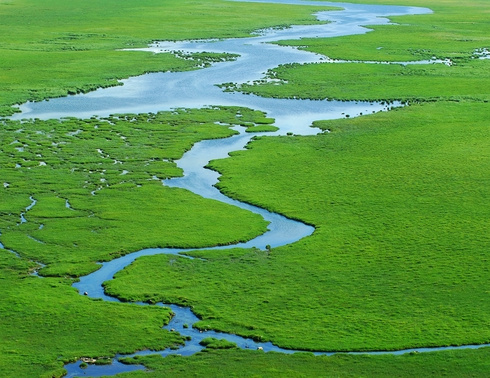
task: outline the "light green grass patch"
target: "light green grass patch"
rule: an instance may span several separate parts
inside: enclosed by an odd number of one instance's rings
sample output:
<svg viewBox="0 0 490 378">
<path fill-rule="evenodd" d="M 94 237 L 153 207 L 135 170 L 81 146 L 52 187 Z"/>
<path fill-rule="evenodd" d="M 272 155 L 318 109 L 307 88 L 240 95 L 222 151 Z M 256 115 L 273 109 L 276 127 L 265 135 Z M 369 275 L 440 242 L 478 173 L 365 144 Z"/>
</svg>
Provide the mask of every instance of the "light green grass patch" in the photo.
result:
<svg viewBox="0 0 490 378">
<path fill-rule="evenodd" d="M 403 66 L 399 65 L 368 64 L 356 63 L 331 63 L 298 65 L 300 64 L 282 66 L 272 71 L 270 75 L 283 81 L 282 85 L 272 84 L 241 85 L 238 90 L 268 97 L 353 100 L 376 101 L 384 101 L 397 100 L 410 102 L 447 100 L 456 101 L 490 101 L 490 95 L 487 88 L 490 87 L 490 60 L 473 60 L 466 63 L 461 63 L 455 66 L 448 66 L 441 64 Z"/>
<path fill-rule="evenodd" d="M 406 61 L 430 59 L 434 57 L 442 59 L 449 58 L 456 61 L 467 60 L 472 57 L 475 49 L 489 47 L 490 39 L 490 26 L 487 21 L 490 9 L 487 0 L 478 0 L 462 3 L 456 0 L 433 1 L 415 0 L 410 1 L 396 0 L 390 0 L 360 1 L 350 1 L 356 3 L 391 5 L 411 5 L 432 9 L 432 14 L 402 16 L 389 16 L 394 25 L 381 25 L 367 26 L 373 30 L 363 35 L 344 36 L 344 37 L 293 40 L 278 42 L 282 44 L 297 46 L 326 55 L 333 59 L 354 60 L 395 61 Z"/>
<path fill-rule="evenodd" d="M 299 353 L 291 355 L 286 355 L 272 352 L 266 353 L 260 351 L 242 350 L 206 350 L 191 357 L 171 356 L 164 358 L 158 355 L 142 356 L 123 359 L 124 363 L 143 364 L 152 370 L 148 372 L 139 371 L 126 374 L 130 377 L 151 377 L 164 375 L 170 377 L 182 377 L 194 375 L 201 376 L 226 377 L 232 376 L 247 377 L 265 376 L 270 377 L 357 377 L 361 376 L 372 377 L 412 377 L 417 376 L 432 377 L 449 376 L 447 377 L 478 376 L 489 369 L 489 347 L 475 351 L 468 350 L 433 353 L 409 354 L 401 356 L 359 356 L 335 355 L 331 357 L 316 357 L 307 353 Z"/>
<path fill-rule="evenodd" d="M 161 256 L 147 257 L 137 261 L 105 285 L 110 294 L 133 300 L 162 300 L 190 305 L 202 320 L 196 326 L 207 329 L 212 328 L 274 342 L 283 347 L 310 350 L 378 350 L 414 347 L 482 343 L 489 341 L 485 283 L 488 277 L 488 206 L 482 206 L 488 197 L 488 172 L 490 159 L 487 148 L 490 138 L 487 122 L 488 104 L 439 103 L 417 106 L 355 119 L 323 122 L 320 126 L 333 130 L 329 134 L 307 137 L 260 137 L 247 150 L 234 153 L 232 158 L 213 162 L 211 166 L 223 173 L 219 188 L 235 198 L 314 224 L 317 229 L 313 235 L 292 245 L 263 252 L 258 250 L 193 252 L 205 261 Z"/>
<path fill-rule="evenodd" d="M 393 100 L 416 101 L 453 100 L 489 101 L 488 89 L 490 85 L 489 60 L 478 60 L 474 50 L 490 47 L 489 2 L 480 0 L 462 4 L 457 1 L 449 0 L 442 2 L 411 1 L 411 4 L 432 8 L 434 14 L 390 17 L 397 25 L 374 26 L 372 31 L 366 34 L 332 38 L 306 39 L 291 41 L 282 41 L 278 44 L 297 46 L 301 48 L 323 54 L 333 59 L 384 62 L 400 62 L 433 59 L 450 59 L 453 65 L 449 67 L 441 64 L 420 66 L 378 65 L 355 63 L 292 64 L 279 67 L 268 74 L 273 78 L 283 80 L 282 84 L 261 81 L 238 87 L 230 86 L 228 90 L 236 90 L 268 97 L 355 100 Z M 405 2 L 395 0 L 387 2 L 376 1 L 372 3 L 410 5 Z M 354 1 L 365 3 L 370 1 Z"/>
<path fill-rule="evenodd" d="M 242 37 L 257 29 L 281 25 L 312 23 L 317 22 L 311 14 L 316 7 L 301 7 L 289 5 L 232 2 L 215 0 L 197 2 L 172 0 L 168 1 L 148 0 L 141 2 L 128 1 L 124 2 L 112 0 L 101 2 L 93 0 L 77 0 L 69 4 L 59 0 L 47 0 L 41 5 L 31 0 L 18 0 L 0 8 L 0 33 L 3 37 L 0 43 L 0 54 L 2 65 L 0 72 L 0 115 L 10 115 L 14 110 L 11 105 L 93 90 L 97 88 L 117 85 L 117 80 L 148 72 L 195 69 L 205 62 L 209 62 L 209 54 L 193 61 L 180 59 L 170 54 L 157 54 L 129 51 L 115 51 L 126 48 L 144 47 L 153 40 L 173 40 Z"/>
<path fill-rule="evenodd" d="M 231 136 L 237 132 L 229 128 L 245 122 L 253 127 L 264 124 L 264 113 L 235 107 L 217 108 L 196 110 L 179 109 L 155 114 L 117 115 L 101 119 L 94 117 L 87 120 L 73 119 L 23 122 L 5 121 L 0 131 L 3 140 L 0 171 L 6 185 L 1 190 L 1 240 L 5 247 L 19 252 L 22 256 L 49 265 L 40 271 L 47 275 L 76 276 L 96 268 L 95 261 L 107 261 L 123 254 L 150 247 L 201 247 L 234 243 L 250 239 L 266 231 L 266 222 L 259 216 L 223 203 L 205 199 L 187 191 L 163 186 L 161 180 L 183 174 L 173 162 L 200 140 Z M 26 209 L 31 203 L 31 197 L 37 202 L 27 213 Z M 22 211 L 26 222 L 21 221 Z"/>
<path fill-rule="evenodd" d="M 63 368 L 64 363 L 84 357 L 95 357 L 113 356 L 119 352 L 130 352 L 143 349 L 159 349 L 183 343 L 183 338 L 160 328 L 170 320 L 170 310 L 165 308 L 130 305 L 97 301 L 81 296 L 70 286 L 71 280 L 55 278 L 40 278 L 29 276 L 28 272 L 32 265 L 16 257 L 8 251 L 0 250 L 0 289 L 2 296 L 0 303 L 0 333 L 2 341 L 0 348 L 0 368 L 3 377 L 61 377 L 66 372 Z"/>
</svg>

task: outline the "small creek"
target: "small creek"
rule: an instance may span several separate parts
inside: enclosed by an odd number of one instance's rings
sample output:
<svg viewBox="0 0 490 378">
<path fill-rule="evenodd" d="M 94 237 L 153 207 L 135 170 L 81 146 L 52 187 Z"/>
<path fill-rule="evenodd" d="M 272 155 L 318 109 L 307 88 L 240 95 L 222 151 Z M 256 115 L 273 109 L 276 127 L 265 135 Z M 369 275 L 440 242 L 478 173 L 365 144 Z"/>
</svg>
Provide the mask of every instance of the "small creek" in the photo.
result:
<svg viewBox="0 0 490 378">
<path fill-rule="evenodd" d="M 387 110 L 391 107 L 401 105 L 358 102 L 321 101 L 291 99 L 274 99 L 236 93 L 224 92 L 215 85 L 225 83 L 243 83 L 261 79 L 268 70 L 282 64 L 295 63 L 311 63 L 329 61 L 326 57 L 290 47 L 278 46 L 267 42 L 310 37 L 330 37 L 364 33 L 369 31 L 361 25 L 377 25 L 390 23 L 384 16 L 431 13 L 429 9 L 409 7 L 360 5 L 314 1 L 284 0 L 248 0 L 255 2 L 261 2 L 344 7 L 341 11 L 319 12 L 315 15 L 321 21 L 331 21 L 326 24 L 295 26 L 290 28 L 264 30 L 249 38 L 176 42 L 156 42 L 149 47 L 141 50 L 157 53 L 178 50 L 188 53 L 197 52 L 226 52 L 240 55 L 237 60 L 217 63 L 208 68 L 189 72 L 153 73 L 122 80 L 122 86 L 96 90 L 90 93 L 34 103 L 27 103 L 20 106 L 21 113 L 16 114 L 13 119 L 34 118 L 47 119 L 51 118 L 105 116 L 117 113 L 136 113 L 155 112 L 177 108 L 196 108 L 216 105 L 248 107 L 266 112 L 268 117 L 275 118 L 279 131 L 264 135 L 284 135 L 291 133 L 298 135 L 315 135 L 320 131 L 310 126 L 314 120 L 339 118 Z M 254 247 L 265 249 L 266 245 L 276 247 L 292 243 L 313 233 L 313 227 L 254 206 L 230 199 L 219 192 L 213 185 L 219 180 L 217 173 L 204 168 L 210 160 L 227 157 L 230 152 L 243 149 L 253 136 L 237 128 L 240 134 L 226 139 L 203 141 L 194 145 L 176 164 L 184 170 L 184 177 L 165 180 L 164 185 L 187 189 L 204 197 L 228 203 L 261 215 L 270 223 L 267 232 L 246 243 L 205 249 L 247 248 Z M 169 354 L 191 355 L 202 349 L 198 342 L 207 337 L 223 338 L 235 342 L 240 348 L 250 348 L 289 353 L 297 351 L 282 349 L 270 343 L 260 343 L 234 335 L 210 331 L 201 333 L 191 327 L 198 320 L 190 309 L 170 305 L 175 315 L 166 329 L 172 329 L 191 338 L 181 349 L 157 352 L 165 356 Z M 118 301 L 104 293 L 102 283 L 113 278 L 114 274 L 123 269 L 140 256 L 160 254 L 178 254 L 186 250 L 180 249 L 151 248 L 135 252 L 103 264 L 99 270 L 82 278 L 74 286 L 82 293 L 108 301 Z M 80 361 L 64 366 L 68 371 L 68 377 L 109 375 L 144 368 L 140 366 L 127 366 L 117 362 L 117 355 L 112 365 L 90 365 L 84 369 L 80 369 Z M 420 348 L 390 352 L 369 352 L 373 354 L 420 352 L 460 348 L 479 348 L 483 344 L 459 347 L 431 348 Z M 158 353 L 153 351 L 144 351 L 137 354 Z M 334 353 L 318 352 L 317 354 L 329 355 Z M 22 213 L 21 222 L 26 221 Z"/>
</svg>

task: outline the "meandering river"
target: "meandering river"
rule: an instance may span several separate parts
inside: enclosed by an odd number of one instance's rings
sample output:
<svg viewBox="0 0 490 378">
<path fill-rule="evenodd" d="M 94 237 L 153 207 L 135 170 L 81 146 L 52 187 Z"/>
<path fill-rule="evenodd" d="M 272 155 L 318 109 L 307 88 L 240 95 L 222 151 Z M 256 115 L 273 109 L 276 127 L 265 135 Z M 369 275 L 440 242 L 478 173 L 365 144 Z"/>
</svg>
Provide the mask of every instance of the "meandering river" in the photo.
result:
<svg viewBox="0 0 490 378">
<path fill-rule="evenodd" d="M 122 80 L 123 86 L 100 89 L 90 93 L 33 103 L 27 103 L 20 106 L 21 113 L 16 114 L 12 119 L 33 118 L 48 119 L 68 116 L 73 117 L 87 118 L 93 115 L 105 116 L 116 113 L 132 113 L 155 112 L 180 107 L 195 108 L 212 105 L 227 105 L 247 107 L 267 112 L 269 116 L 274 118 L 282 133 L 293 132 L 300 134 L 312 134 L 318 131 L 309 127 L 312 120 L 338 118 L 345 113 L 351 116 L 385 109 L 384 105 L 351 102 L 269 99 L 251 95 L 224 92 L 215 85 L 229 82 L 240 83 L 261 79 L 267 70 L 288 63 L 304 63 L 321 62 L 325 57 L 291 47 L 279 46 L 267 42 L 308 37 L 330 37 L 364 33 L 369 30 L 359 25 L 371 25 L 388 24 L 388 19 L 382 16 L 427 13 L 431 11 L 421 8 L 359 5 L 355 5 L 321 2 L 317 1 L 303 2 L 296 0 L 269 0 L 268 2 L 322 6 L 329 5 L 346 7 L 343 11 L 320 12 L 315 15 L 322 21 L 332 21 L 325 24 L 296 26 L 286 29 L 263 31 L 252 37 L 218 40 L 155 43 L 145 50 L 152 51 L 156 53 L 174 50 L 189 52 L 227 52 L 241 55 L 236 61 L 222 62 L 205 69 L 188 72 L 176 72 L 154 73 Z"/>
<path fill-rule="evenodd" d="M 320 55 L 270 43 L 274 41 L 310 37 L 330 37 L 364 33 L 368 31 L 363 25 L 376 25 L 390 23 L 386 16 L 430 13 L 429 9 L 408 7 L 361 5 L 312 1 L 286 0 L 247 0 L 258 2 L 344 7 L 339 11 L 319 11 L 316 15 L 318 20 L 330 23 L 298 26 L 278 30 L 274 29 L 262 30 L 252 37 L 221 40 L 207 40 L 176 42 L 156 42 L 144 50 L 156 53 L 178 50 L 186 52 L 226 52 L 240 55 L 235 61 L 217 63 L 208 68 L 187 72 L 171 72 L 149 74 L 122 80 L 122 86 L 96 90 L 90 93 L 34 103 L 27 103 L 20 106 L 21 113 L 16 114 L 12 119 L 33 118 L 90 117 L 94 115 L 105 116 L 116 113 L 138 113 L 155 112 L 177 108 L 196 108 L 216 105 L 248 107 L 266 112 L 268 117 L 274 118 L 280 130 L 266 135 L 283 135 L 290 133 L 301 135 L 317 134 L 320 130 L 310 127 L 314 120 L 338 118 L 388 110 L 388 104 L 357 102 L 319 101 L 292 99 L 273 99 L 223 91 L 216 85 L 224 83 L 243 83 L 261 79 L 268 70 L 286 63 L 310 63 L 326 61 L 326 57 Z M 228 203 L 262 215 L 269 223 L 269 231 L 246 243 L 215 248 L 255 247 L 263 249 L 268 245 L 275 247 L 292 243 L 315 232 L 313 227 L 229 198 L 220 193 L 214 186 L 218 179 L 218 173 L 203 168 L 210 160 L 227 157 L 229 152 L 243 149 L 253 136 L 241 130 L 240 134 L 226 139 L 199 142 L 176 163 L 184 170 L 184 177 L 165 180 L 163 184 L 188 189 L 204 197 Z M 173 353 L 184 355 L 192 354 L 202 349 L 199 343 L 205 337 L 225 338 L 244 348 L 260 348 L 266 351 L 274 350 L 285 353 L 296 352 L 282 349 L 269 343 L 259 343 L 237 336 L 212 331 L 201 333 L 190 326 L 198 320 L 189 309 L 171 305 L 175 316 L 167 327 L 192 338 L 180 350 L 167 350 L 159 352 L 163 355 Z M 82 293 L 109 301 L 117 300 L 104 294 L 102 283 L 113 278 L 114 274 L 127 266 L 139 256 L 158 254 L 179 254 L 183 249 L 165 249 L 155 248 L 135 252 L 103 264 L 99 270 L 82 278 L 75 286 Z M 87 376 L 107 375 L 144 368 L 140 366 L 127 366 L 119 363 L 115 358 L 112 365 L 104 366 L 91 365 L 85 369 L 79 369 L 80 361 L 65 366 L 69 377 L 80 375 Z M 407 353 L 413 351 L 432 351 L 445 348 L 418 348 L 394 352 L 372 352 L 377 353 Z M 480 346 L 466 346 L 466 348 L 475 348 Z"/>
</svg>

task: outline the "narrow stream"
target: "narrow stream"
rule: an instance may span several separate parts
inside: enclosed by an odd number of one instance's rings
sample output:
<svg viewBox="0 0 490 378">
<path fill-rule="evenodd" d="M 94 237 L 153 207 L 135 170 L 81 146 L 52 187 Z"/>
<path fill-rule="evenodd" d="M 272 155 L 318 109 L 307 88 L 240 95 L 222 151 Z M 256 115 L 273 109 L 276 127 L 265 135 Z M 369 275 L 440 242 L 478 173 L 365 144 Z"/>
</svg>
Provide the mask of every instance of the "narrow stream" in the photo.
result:
<svg viewBox="0 0 490 378">
<path fill-rule="evenodd" d="M 263 135 L 284 135 L 291 133 L 298 135 L 314 135 L 320 131 L 310 126 L 314 120 L 339 118 L 389 110 L 392 106 L 402 106 L 397 103 L 389 105 L 379 103 L 301 100 L 297 99 L 275 99 L 222 91 L 217 85 L 225 83 L 244 83 L 262 79 L 267 71 L 282 64 L 295 63 L 312 63 L 329 61 L 326 57 L 294 48 L 274 45 L 268 42 L 309 37 L 330 37 L 364 33 L 369 31 L 361 25 L 377 25 L 390 23 L 384 16 L 431 13 L 429 9 L 409 7 L 362 5 L 313 1 L 287 0 L 246 0 L 253 2 L 261 2 L 344 7 L 341 11 L 317 12 L 316 17 L 321 21 L 331 21 L 325 24 L 295 26 L 279 30 L 273 29 L 263 30 L 249 38 L 176 42 L 156 42 L 149 47 L 141 50 L 157 53 L 179 50 L 187 53 L 198 52 L 226 52 L 240 55 L 237 60 L 217 63 L 208 68 L 187 72 L 169 72 L 148 74 L 123 80 L 121 86 L 97 90 L 86 94 L 20 105 L 20 112 L 12 119 L 35 118 L 45 119 L 67 117 L 87 118 L 94 115 L 103 116 L 118 113 L 140 113 L 155 112 L 177 108 L 197 108 L 216 105 L 246 107 L 266 112 L 268 117 L 275 118 L 279 131 Z M 314 233 L 313 227 L 254 206 L 231 199 L 225 196 L 214 187 L 218 179 L 217 173 L 204 168 L 210 160 L 227 157 L 230 152 L 243 149 L 253 136 L 237 127 L 240 134 L 226 139 L 199 142 L 176 163 L 184 172 L 184 177 L 164 180 L 163 185 L 187 189 L 204 197 L 228 203 L 261 215 L 270 223 L 267 232 L 248 242 L 229 246 L 215 247 L 215 249 L 256 247 L 262 249 L 290 244 Z M 192 338 L 181 349 L 160 351 L 162 355 L 175 354 L 190 355 L 202 349 L 198 342 L 207 337 L 223 338 L 235 342 L 240 348 L 250 348 L 289 353 L 297 351 L 282 349 L 269 343 L 260 343 L 234 335 L 210 331 L 201 333 L 191 327 L 198 320 L 189 308 L 170 305 L 175 315 L 166 329 L 173 330 Z M 83 294 L 108 301 L 118 301 L 104 293 L 102 283 L 113 278 L 114 274 L 123 269 L 140 256 L 159 254 L 180 254 L 184 249 L 153 248 L 135 252 L 103 264 L 99 270 L 82 278 L 74 286 Z M 112 365 L 90 365 L 84 369 L 80 368 L 80 361 L 64 366 L 68 371 L 68 377 L 109 375 L 144 368 L 140 366 L 127 366 L 117 362 L 117 355 Z M 420 348 L 391 352 L 371 352 L 372 354 L 421 352 L 455 348 Z M 484 345 L 475 345 L 456 348 L 476 348 Z M 138 354 L 157 353 L 147 351 Z M 66 207 L 72 208 L 67 200 Z M 315 353 L 329 355 L 333 353 Z"/>
<path fill-rule="evenodd" d="M 25 208 L 25 211 L 20 213 L 20 224 L 26 223 L 27 221 L 25 218 L 25 214 L 34 207 L 37 202 L 32 196 L 29 199 L 31 200 L 31 204 Z"/>
</svg>

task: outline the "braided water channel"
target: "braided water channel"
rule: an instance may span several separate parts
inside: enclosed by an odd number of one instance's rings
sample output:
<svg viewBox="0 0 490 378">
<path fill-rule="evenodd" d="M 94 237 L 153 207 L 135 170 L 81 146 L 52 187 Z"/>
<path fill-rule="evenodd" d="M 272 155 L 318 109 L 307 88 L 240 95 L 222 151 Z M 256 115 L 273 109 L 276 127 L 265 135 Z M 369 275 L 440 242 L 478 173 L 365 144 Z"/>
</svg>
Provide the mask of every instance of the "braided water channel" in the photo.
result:
<svg viewBox="0 0 490 378">
<path fill-rule="evenodd" d="M 429 9 L 409 7 L 360 5 L 316 1 L 282 0 L 247 0 L 247 1 L 305 5 L 343 7 L 338 11 L 321 11 L 316 14 L 317 20 L 330 22 L 322 24 L 295 26 L 289 28 L 264 30 L 249 38 L 176 42 L 156 42 L 142 51 L 151 51 L 155 53 L 177 51 L 186 53 L 205 52 L 231 53 L 239 56 L 236 60 L 217 63 L 208 68 L 187 72 L 153 73 L 122 80 L 122 86 L 100 89 L 90 93 L 34 103 L 27 103 L 20 106 L 20 112 L 12 119 L 33 118 L 47 119 L 51 118 L 105 116 L 117 113 L 144 113 L 183 108 L 195 108 L 220 105 L 225 106 L 239 106 L 264 111 L 268 117 L 274 118 L 278 131 L 260 135 L 315 135 L 320 131 L 310 126 L 314 120 L 341 118 L 388 110 L 393 106 L 402 106 L 398 103 L 388 104 L 359 102 L 321 101 L 264 98 L 235 92 L 225 92 L 216 85 L 227 83 L 239 84 L 262 79 L 267 71 L 282 64 L 299 63 L 316 63 L 329 61 L 326 57 L 294 48 L 269 43 L 274 41 L 290 39 L 340 36 L 365 33 L 369 30 L 361 25 L 377 25 L 390 23 L 386 16 L 431 13 Z M 267 232 L 248 242 L 229 246 L 220 246 L 213 249 L 277 247 L 293 243 L 314 233 L 313 227 L 254 206 L 231 199 L 225 196 L 214 187 L 218 180 L 217 173 L 204 168 L 210 160 L 227 157 L 230 152 L 243 149 L 254 136 L 236 128 L 240 133 L 227 139 L 203 141 L 194 145 L 176 164 L 184 170 L 184 177 L 165 180 L 164 185 L 183 188 L 205 197 L 237 206 L 261 215 L 269 224 Z M 234 335 L 211 331 L 201 332 L 191 327 L 198 319 L 189 308 L 170 305 L 175 315 L 166 329 L 178 332 L 191 338 L 181 349 L 157 352 L 164 356 L 170 354 L 190 355 L 204 348 L 198 343 L 204 338 L 211 337 L 232 341 L 242 348 L 253 348 L 292 354 L 297 351 L 282 349 L 270 343 L 260 343 Z M 104 293 L 102 284 L 139 257 L 158 254 L 171 254 L 188 257 L 180 253 L 190 250 L 155 248 L 138 251 L 102 264 L 99 270 L 82 278 L 74 286 L 83 294 L 108 301 L 118 301 Z M 115 356 L 112 365 L 90 365 L 84 369 L 79 368 L 81 361 L 65 366 L 69 377 L 111 375 L 145 367 L 123 365 L 116 360 L 121 356 Z M 455 348 L 456 347 L 421 348 L 389 352 L 371 352 L 371 354 L 421 352 Z M 456 348 L 476 348 L 484 345 L 471 345 Z M 154 351 L 144 351 L 137 354 L 158 353 Z M 318 352 L 317 354 L 329 355 L 334 352 Z"/>
</svg>

